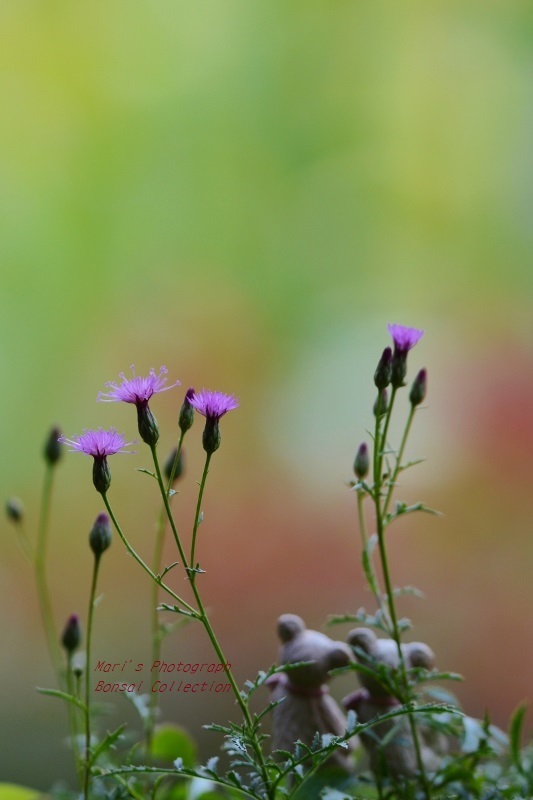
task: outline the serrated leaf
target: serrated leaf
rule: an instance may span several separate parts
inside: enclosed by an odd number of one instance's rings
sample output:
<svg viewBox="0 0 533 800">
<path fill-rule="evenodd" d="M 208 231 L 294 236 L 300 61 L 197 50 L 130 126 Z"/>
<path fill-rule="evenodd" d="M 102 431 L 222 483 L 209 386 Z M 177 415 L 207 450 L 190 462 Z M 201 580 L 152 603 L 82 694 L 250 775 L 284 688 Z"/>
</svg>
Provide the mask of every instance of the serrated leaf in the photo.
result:
<svg viewBox="0 0 533 800">
<path fill-rule="evenodd" d="M 114 732 L 108 733 L 101 743 L 95 749 L 90 759 L 90 766 L 94 765 L 102 754 L 111 748 L 113 744 L 117 741 L 123 732 L 127 724 L 122 724 Z"/>
</svg>

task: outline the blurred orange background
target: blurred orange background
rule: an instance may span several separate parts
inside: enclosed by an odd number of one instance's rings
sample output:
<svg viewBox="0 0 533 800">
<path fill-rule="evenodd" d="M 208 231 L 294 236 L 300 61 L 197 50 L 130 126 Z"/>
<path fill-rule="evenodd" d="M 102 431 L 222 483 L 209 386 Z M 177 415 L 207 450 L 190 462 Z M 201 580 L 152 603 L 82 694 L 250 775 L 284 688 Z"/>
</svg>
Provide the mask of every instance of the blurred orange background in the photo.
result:
<svg viewBox="0 0 533 800">
<path fill-rule="evenodd" d="M 531 631 L 533 544 L 530 495 L 533 434 L 532 260 L 531 209 L 533 117 L 531 111 L 532 14 L 527 3 L 295 3 L 204 0 L 200 3 L 99 0 L 88 4 L 4 0 L 0 12 L 2 258 L 0 263 L 3 453 L 0 469 L 3 495 L 23 498 L 29 535 L 35 532 L 43 470 L 41 447 L 52 423 L 70 436 L 86 427 L 115 425 L 130 440 L 138 435 L 132 406 L 95 404 L 96 394 L 133 363 L 139 375 L 164 363 L 182 386 L 154 398 L 152 408 L 160 423 L 162 456 L 176 442 L 178 409 L 188 385 L 236 393 L 242 405 L 222 420 L 222 446 L 212 461 L 199 540 L 202 585 L 217 633 L 241 683 L 277 658 L 276 619 L 283 611 L 301 614 L 310 627 L 321 628 L 330 614 L 373 607 L 361 571 L 355 497 L 346 488 L 356 450 L 372 423 L 373 371 L 388 338 L 387 321 L 425 328 L 425 336 L 410 356 L 410 378 L 424 365 L 429 373 L 428 407 L 416 417 L 407 455 L 429 458 L 402 478 L 401 497 L 442 509 L 444 517 L 413 516 L 390 532 L 393 583 L 415 584 L 426 599 L 401 599 L 399 609 L 416 623 L 412 636 L 433 646 L 440 668 L 461 672 L 467 680 L 455 689 L 467 712 L 505 726 L 514 708 L 531 694 L 533 647 Z M 59 778 L 74 782 L 63 706 L 33 689 L 52 684 L 33 580 L 6 520 L 0 547 L 0 778 L 47 789 Z M 86 615 L 91 568 L 87 536 L 102 503 L 91 484 L 91 459 L 66 452 L 56 476 L 48 570 L 58 628 L 73 610 Z M 116 538 L 102 565 L 93 650 L 96 659 L 149 661 L 149 583 Z M 149 451 L 139 444 L 136 455 L 113 458 L 110 499 L 134 545 L 150 559 L 159 501 L 152 480 L 135 469 L 150 466 Z M 164 698 L 164 718 L 181 723 L 200 741 L 202 757 L 218 752 L 219 739 L 200 726 L 237 716 L 230 697 L 201 698 Z M 188 538 L 203 461 L 199 421 L 186 442 L 187 468 L 175 505 L 180 528 Z M 210 649 L 201 629 L 190 624 L 165 643 L 166 660 L 210 660 Z M 139 725 L 125 699 L 114 697 L 114 721 Z M 404 397 L 391 435 L 396 443 L 408 408 Z M 353 688 L 349 678 L 332 684 L 336 698 Z M 165 560 L 176 559 L 169 539 Z M 344 638 L 348 626 L 330 633 Z"/>
</svg>

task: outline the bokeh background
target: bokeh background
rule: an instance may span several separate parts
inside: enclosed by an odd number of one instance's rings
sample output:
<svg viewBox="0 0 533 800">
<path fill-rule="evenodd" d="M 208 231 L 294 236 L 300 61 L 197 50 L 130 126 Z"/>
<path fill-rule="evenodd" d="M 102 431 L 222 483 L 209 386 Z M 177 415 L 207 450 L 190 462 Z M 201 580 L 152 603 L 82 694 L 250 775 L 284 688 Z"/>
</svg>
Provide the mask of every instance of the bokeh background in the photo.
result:
<svg viewBox="0 0 533 800">
<path fill-rule="evenodd" d="M 457 692 L 468 713 L 481 717 L 487 708 L 502 727 L 516 706 L 530 695 L 533 663 L 531 482 L 533 358 L 532 345 L 533 12 L 528 2 L 391 2 L 200 0 L 92 0 L 2 0 L 0 7 L 0 183 L 2 220 L 0 276 L 2 496 L 17 495 L 25 501 L 28 533 L 35 531 L 43 469 L 41 446 L 52 423 L 71 435 L 85 427 L 116 425 L 130 439 L 137 435 L 133 407 L 95 404 L 97 391 L 134 363 L 139 374 L 164 363 L 182 386 L 157 397 L 152 405 L 162 429 L 161 454 L 172 448 L 183 391 L 190 385 L 237 393 L 242 406 L 223 420 L 223 442 L 210 471 L 200 543 L 204 590 L 217 632 L 241 682 L 276 658 L 275 618 L 286 610 L 301 614 L 310 626 L 320 628 L 329 615 L 372 606 L 361 576 L 355 498 L 346 488 L 355 451 L 370 425 L 375 362 L 388 342 L 387 321 L 425 328 L 425 337 L 410 356 L 410 377 L 423 365 L 429 370 L 428 409 L 418 414 L 408 455 L 429 458 L 402 480 L 402 496 L 441 508 L 444 518 L 414 517 L 391 533 L 394 582 L 420 586 L 427 599 L 403 599 L 400 610 L 415 620 L 414 637 L 432 644 L 440 666 L 466 675 Z M 60 702 L 35 694 L 34 686 L 52 684 L 31 574 L 18 551 L 13 528 L 0 525 L 0 778 L 45 788 L 73 773 L 65 741 L 66 713 Z M 67 453 L 57 472 L 48 571 L 58 627 L 73 610 L 85 618 L 91 566 L 86 536 L 102 504 L 90 481 L 91 459 Z M 149 660 L 149 586 L 117 540 L 103 561 L 93 655 L 110 661 Z M 136 455 L 114 458 L 111 500 L 134 544 L 149 559 L 158 504 L 151 480 L 134 469 L 151 464 L 141 445 Z M 217 751 L 220 741 L 200 726 L 234 715 L 231 699 L 164 699 L 165 718 L 188 726 L 206 756 Z M 175 507 L 187 538 L 203 459 L 198 423 L 187 442 L 187 472 Z M 210 651 L 202 630 L 189 626 L 164 646 L 168 660 L 210 660 Z M 138 725 L 125 700 L 117 698 L 113 720 Z M 332 690 L 338 698 L 353 686 L 337 680 Z"/>
</svg>

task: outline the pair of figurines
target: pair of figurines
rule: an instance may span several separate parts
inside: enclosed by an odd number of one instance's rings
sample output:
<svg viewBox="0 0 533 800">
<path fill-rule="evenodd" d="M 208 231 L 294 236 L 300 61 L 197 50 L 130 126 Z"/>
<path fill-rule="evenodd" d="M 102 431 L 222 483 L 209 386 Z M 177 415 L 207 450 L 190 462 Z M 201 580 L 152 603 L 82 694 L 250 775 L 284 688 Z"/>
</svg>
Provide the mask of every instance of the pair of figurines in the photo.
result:
<svg viewBox="0 0 533 800">
<path fill-rule="evenodd" d="M 273 708 L 273 749 L 292 752 L 297 739 L 310 746 L 317 733 L 341 736 L 346 733 L 346 717 L 329 693 L 327 685 L 330 670 L 347 666 L 354 658 L 366 668 L 357 674 L 362 687 L 342 700 L 345 710 L 355 710 L 357 723 L 365 723 L 400 706 L 399 702 L 378 678 L 379 672 L 386 674 L 387 669 L 397 669 L 399 661 L 397 645 L 392 639 L 380 639 L 369 628 L 355 628 L 348 636 L 348 645 L 316 631 L 306 629 L 304 621 L 296 615 L 286 613 L 278 619 L 278 634 L 281 641 L 280 666 L 309 662 L 286 671 L 275 673 L 268 680 L 272 701 L 284 700 Z M 354 767 L 354 752 L 362 745 L 367 754 L 372 770 L 392 777 L 411 776 L 417 772 L 417 759 L 408 716 L 397 716 L 376 725 L 349 740 L 346 748 L 338 748 L 328 761 L 331 765 L 352 773 Z M 417 724 L 421 756 L 425 770 L 432 772 L 438 768 L 444 756 L 450 753 L 455 745 L 453 738 Z M 401 644 L 405 668 L 433 669 L 435 660 L 432 650 L 423 643 Z"/>
</svg>

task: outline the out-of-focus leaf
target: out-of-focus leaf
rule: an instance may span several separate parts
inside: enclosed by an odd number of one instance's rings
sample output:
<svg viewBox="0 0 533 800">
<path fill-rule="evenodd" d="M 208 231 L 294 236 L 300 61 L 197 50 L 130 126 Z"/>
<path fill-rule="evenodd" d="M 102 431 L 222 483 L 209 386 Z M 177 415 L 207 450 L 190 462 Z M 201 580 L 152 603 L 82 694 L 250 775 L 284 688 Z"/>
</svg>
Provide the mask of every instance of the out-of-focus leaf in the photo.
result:
<svg viewBox="0 0 533 800">
<path fill-rule="evenodd" d="M 152 741 L 151 754 L 154 758 L 160 759 L 164 761 L 173 762 L 178 758 L 182 759 L 183 763 L 186 767 L 193 767 L 196 760 L 196 745 L 188 733 L 182 728 L 176 725 L 170 724 L 165 724 L 157 727 Z"/>
</svg>

